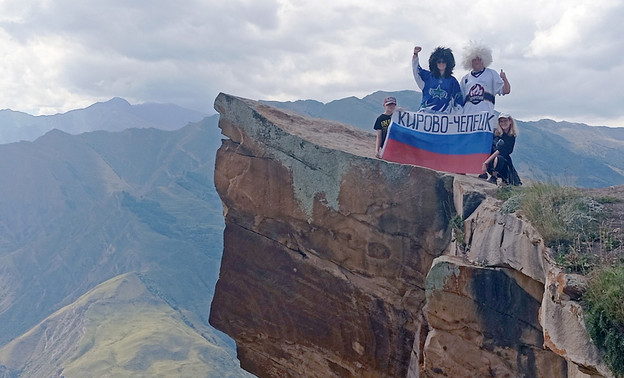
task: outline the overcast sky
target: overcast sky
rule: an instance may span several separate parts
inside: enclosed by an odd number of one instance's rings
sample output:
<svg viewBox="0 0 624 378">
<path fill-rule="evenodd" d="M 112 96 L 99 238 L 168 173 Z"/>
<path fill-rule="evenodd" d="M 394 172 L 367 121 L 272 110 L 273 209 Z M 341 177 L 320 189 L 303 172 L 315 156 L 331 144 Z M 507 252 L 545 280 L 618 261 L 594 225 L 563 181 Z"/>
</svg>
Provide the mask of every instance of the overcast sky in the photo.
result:
<svg viewBox="0 0 624 378">
<path fill-rule="evenodd" d="M 37 115 L 64 112 L 118 96 L 133 103 L 156 102 L 172 103 L 213 114 L 213 100 L 220 91 L 252 99 L 281 100 L 313 99 L 325 102 L 350 96 L 362 97 L 378 90 L 418 90 L 411 73 L 411 58 L 414 44 L 424 47 L 420 57 L 427 59 L 433 49 L 440 45 L 452 48 L 457 61 L 461 63 L 463 47 L 471 40 L 483 42 L 493 50 L 493 70 L 504 69 L 512 86 L 512 94 L 497 98 L 497 110 L 506 111 L 524 121 L 546 118 L 585 123 L 591 125 L 624 126 L 624 0 L 546 0 L 542 1 L 458 0 L 194 0 L 114 0 L 92 1 L 62 0 L 0 0 L 0 106 Z M 458 80 L 467 72 L 458 64 L 454 73 Z"/>
</svg>

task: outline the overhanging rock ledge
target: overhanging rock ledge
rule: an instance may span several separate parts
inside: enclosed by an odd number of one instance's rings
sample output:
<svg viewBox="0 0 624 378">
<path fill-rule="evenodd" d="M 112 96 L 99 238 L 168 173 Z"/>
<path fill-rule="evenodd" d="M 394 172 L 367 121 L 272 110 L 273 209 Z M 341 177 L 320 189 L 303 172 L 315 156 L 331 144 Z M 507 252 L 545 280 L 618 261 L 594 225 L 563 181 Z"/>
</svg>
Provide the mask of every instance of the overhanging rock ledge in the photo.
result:
<svg viewBox="0 0 624 378">
<path fill-rule="evenodd" d="M 363 130 L 327 120 L 309 118 L 257 102 L 221 93 L 214 102 L 221 116 L 219 126 L 226 137 L 216 155 L 215 184 L 224 206 L 225 224 L 223 257 L 209 322 L 235 339 L 242 367 L 258 376 L 291 377 L 549 376 L 610 376 L 582 326 L 582 319 L 572 320 L 570 303 L 561 297 L 545 302 L 558 289 L 556 277 L 561 274 L 547 258 L 541 239 L 530 224 L 514 214 L 502 214 L 492 194 L 496 187 L 474 177 L 448 174 L 419 167 L 386 162 L 373 157 L 375 135 Z M 464 219 L 466 240 L 455 241 L 451 219 Z M 554 324 L 563 319 L 575 322 L 579 332 L 572 338 Z"/>
</svg>

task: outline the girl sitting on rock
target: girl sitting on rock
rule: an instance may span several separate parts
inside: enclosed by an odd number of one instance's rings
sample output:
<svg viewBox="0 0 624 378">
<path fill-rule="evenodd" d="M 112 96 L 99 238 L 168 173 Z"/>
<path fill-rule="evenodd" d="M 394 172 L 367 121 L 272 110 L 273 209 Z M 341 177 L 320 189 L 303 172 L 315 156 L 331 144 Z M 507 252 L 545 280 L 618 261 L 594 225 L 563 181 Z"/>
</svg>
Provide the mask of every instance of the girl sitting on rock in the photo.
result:
<svg viewBox="0 0 624 378">
<path fill-rule="evenodd" d="M 494 136 L 491 155 L 485 160 L 482 166 L 482 173 L 479 177 L 487 180 L 489 172 L 490 176 L 489 181 L 496 184 L 499 177 L 503 184 L 518 185 L 522 185 L 521 181 L 514 167 L 510 156 L 513 151 L 518 133 L 517 125 L 514 119 L 508 113 L 500 113 L 498 119 L 498 126 L 494 131 Z"/>
</svg>

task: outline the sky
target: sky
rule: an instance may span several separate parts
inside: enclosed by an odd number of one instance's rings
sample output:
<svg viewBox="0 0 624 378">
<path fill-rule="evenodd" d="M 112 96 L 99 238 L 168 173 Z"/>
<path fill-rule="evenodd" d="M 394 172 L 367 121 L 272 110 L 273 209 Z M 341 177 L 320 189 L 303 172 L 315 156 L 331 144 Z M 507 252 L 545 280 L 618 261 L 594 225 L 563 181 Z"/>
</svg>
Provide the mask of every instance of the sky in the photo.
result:
<svg viewBox="0 0 624 378">
<path fill-rule="evenodd" d="M 529 1 L 472 0 L 409 0 L 116 0 L 94 1 L 58 0 L 0 0 L 0 109 L 10 109 L 36 115 L 61 113 L 119 96 L 133 103 L 171 103 L 214 115 L 213 102 L 219 92 L 257 100 L 293 101 L 308 98 L 325 102 L 352 96 L 361 98 L 376 91 L 419 90 L 411 73 L 411 59 L 414 45 L 422 46 L 421 58 L 423 62 L 438 45 L 451 48 L 458 63 L 453 74 L 459 79 L 468 72 L 461 65 L 463 47 L 475 40 L 493 49 L 492 69 L 505 71 L 511 84 L 511 94 L 497 98 L 496 109 L 510 113 L 519 120 L 528 121 L 545 118 L 596 125 L 624 126 L 624 0 L 545 0 Z"/>
</svg>

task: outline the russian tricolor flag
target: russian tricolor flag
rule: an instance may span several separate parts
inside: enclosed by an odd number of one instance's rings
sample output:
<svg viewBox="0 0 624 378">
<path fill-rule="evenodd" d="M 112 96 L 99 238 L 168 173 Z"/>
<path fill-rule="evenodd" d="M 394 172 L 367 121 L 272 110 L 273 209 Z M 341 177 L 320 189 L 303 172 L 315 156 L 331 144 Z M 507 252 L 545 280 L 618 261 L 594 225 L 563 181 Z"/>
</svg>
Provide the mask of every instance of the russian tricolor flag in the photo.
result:
<svg viewBox="0 0 624 378">
<path fill-rule="evenodd" d="M 383 159 L 390 161 L 421 166 L 440 171 L 478 174 L 482 173 L 482 165 L 491 153 L 494 127 L 491 123 L 495 116 L 486 112 L 471 114 L 434 114 L 396 110 L 393 115 L 381 155 Z"/>
</svg>

